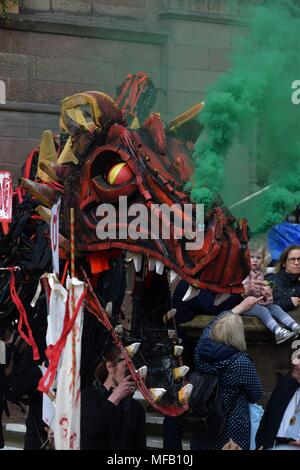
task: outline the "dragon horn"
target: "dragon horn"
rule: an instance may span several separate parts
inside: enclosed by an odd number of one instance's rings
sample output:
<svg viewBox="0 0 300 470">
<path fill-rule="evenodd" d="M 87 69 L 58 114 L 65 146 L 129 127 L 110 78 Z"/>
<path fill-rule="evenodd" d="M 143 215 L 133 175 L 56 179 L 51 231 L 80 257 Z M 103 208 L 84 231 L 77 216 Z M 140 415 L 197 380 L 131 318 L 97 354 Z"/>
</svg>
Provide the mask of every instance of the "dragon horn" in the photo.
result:
<svg viewBox="0 0 300 470">
<path fill-rule="evenodd" d="M 59 182 L 63 184 L 72 171 L 72 169 L 71 165 L 63 165 L 58 163 L 48 162 L 48 161 L 41 162 L 41 165 L 40 165 L 44 172 L 48 174 L 52 180 Z"/>
<path fill-rule="evenodd" d="M 57 158 L 57 154 L 53 135 L 50 130 L 45 130 L 43 133 L 39 151 L 38 166 L 37 175 L 42 181 L 50 183 L 51 179 L 47 173 L 45 173 L 41 167 L 42 162 L 56 162 Z"/>
<path fill-rule="evenodd" d="M 51 211 L 50 209 L 43 206 L 39 205 L 35 210 L 43 220 L 49 224 L 50 224 L 51 218 Z"/>
<path fill-rule="evenodd" d="M 54 189 L 42 184 L 37 183 L 31 180 L 25 178 L 21 178 L 21 183 L 23 188 L 27 191 L 46 207 L 51 208 L 58 198 L 60 193 Z"/>
</svg>

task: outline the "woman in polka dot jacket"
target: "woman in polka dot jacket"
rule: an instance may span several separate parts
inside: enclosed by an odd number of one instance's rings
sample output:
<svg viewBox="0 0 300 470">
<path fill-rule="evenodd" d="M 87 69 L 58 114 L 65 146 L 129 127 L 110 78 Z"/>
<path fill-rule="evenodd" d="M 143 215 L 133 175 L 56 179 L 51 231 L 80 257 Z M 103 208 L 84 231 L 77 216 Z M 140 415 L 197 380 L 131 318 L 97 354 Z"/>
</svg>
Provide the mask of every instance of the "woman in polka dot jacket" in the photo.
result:
<svg viewBox="0 0 300 470">
<path fill-rule="evenodd" d="M 246 347 L 243 322 L 239 315 L 255 305 L 260 299 L 248 296 L 241 304 L 229 311 L 222 313 L 207 325 L 196 347 L 194 357 L 196 370 L 201 373 L 206 374 L 219 375 L 220 397 L 228 417 L 222 435 L 214 439 L 209 436 L 202 431 L 197 431 L 192 434 L 191 443 L 191 450 L 220 450 L 231 439 L 244 450 L 248 450 L 250 446 L 250 427 L 249 404 L 257 402 L 262 397 L 262 385 L 252 361 L 245 352 Z"/>
</svg>

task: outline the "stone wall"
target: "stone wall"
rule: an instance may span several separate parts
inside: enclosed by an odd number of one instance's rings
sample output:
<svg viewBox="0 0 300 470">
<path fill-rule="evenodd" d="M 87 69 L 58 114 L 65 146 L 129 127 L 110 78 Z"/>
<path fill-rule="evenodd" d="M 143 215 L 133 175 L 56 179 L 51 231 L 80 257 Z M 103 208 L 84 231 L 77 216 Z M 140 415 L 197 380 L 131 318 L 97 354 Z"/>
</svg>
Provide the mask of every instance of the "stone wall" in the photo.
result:
<svg viewBox="0 0 300 470">
<path fill-rule="evenodd" d="M 116 87 L 128 73 L 142 70 L 150 75 L 159 91 L 155 111 L 161 112 L 165 122 L 204 98 L 205 91 L 229 65 L 233 34 L 239 23 L 237 12 L 228 11 L 226 0 L 19 0 L 20 11 L 18 15 L 12 15 L 9 22 L 0 21 L 0 80 L 6 83 L 7 105 L 0 105 L 0 158 L 3 168 L 11 168 L 15 177 L 28 150 L 38 144 L 39 130 L 44 126 L 58 132 L 59 103 L 66 96 L 90 89 L 100 90 L 114 96 Z M 246 195 L 248 175 L 246 170 L 241 182 Z"/>
</svg>

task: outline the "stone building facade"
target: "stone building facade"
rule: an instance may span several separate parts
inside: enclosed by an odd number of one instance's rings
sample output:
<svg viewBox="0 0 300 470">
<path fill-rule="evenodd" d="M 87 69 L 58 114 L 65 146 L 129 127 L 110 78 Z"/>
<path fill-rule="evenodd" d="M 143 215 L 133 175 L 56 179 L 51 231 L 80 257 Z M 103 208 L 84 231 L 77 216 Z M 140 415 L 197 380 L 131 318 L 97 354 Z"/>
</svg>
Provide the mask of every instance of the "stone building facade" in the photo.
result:
<svg viewBox="0 0 300 470">
<path fill-rule="evenodd" d="M 63 98 L 77 92 L 89 90 L 100 90 L 114 96 L 117 85 L 130 73 L 145 71 L 150 75 L 159 91 L 154 111 L 159 111 L 166 122 L 179 113 L 203 99 L 205 91 L 229 65 L 233 36 L 243 29 L 239 8 L 246 2 L 241 0 L 235 9 L 228 10 L 228 0 L 18 0 L 19 13 L 10 15 L 9 21 L 0 19 L 0 79 L 6 88 L 6 104 L 0 104 L 0 156 L 1 168 L 11 170 L 16 181 L 27 153 L 38 144 L 43 129 L 58 130 L 59 104 Z M 249 170 L 243 167 L 241 183 L 246 195 L 249 191 Z"/>
</svg>

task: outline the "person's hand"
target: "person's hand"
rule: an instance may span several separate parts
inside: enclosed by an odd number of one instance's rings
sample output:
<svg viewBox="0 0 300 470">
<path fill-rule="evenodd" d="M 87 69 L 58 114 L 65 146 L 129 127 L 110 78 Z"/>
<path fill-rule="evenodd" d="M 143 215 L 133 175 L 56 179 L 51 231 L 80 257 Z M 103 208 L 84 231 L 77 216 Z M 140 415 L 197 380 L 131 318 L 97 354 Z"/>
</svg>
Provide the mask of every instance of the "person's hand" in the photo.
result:
<svg viewBox="0 0 300 470">
<path fill-rule="evenodd" d="M 222 449 L 223 450 L 242 450 L 242 448 L 233 441 L 232 440 L 231 438 L 230 440 L 227 444 L 226 443 Z"/>
<path fill-rule="evenodd" d="M 250 273 L 249 281 L 245 286 L 245 291 L 246 295 L 251 296 L 259 297 L 261 294 L 261 290 L 267 286 L 268 285 L 267 281 L 262 280 L 260 279 L 256 279 L 255 275 L 251 274 Z"/>
<path fill-rule="evenodd" d="M 300 302 L 300 298 L 298 297 L 291 297 L 291 300 L 294 306 L 297 307 L 299 306 Z"/>
<path fill-rule="evenodd" d="M 118 406 L 121 400 L 133 394 L 135 390 L 135 384 L 131 376 L 126 376 L 120 383 L 109 397 L 108 400 L 117 406 Z"/>
<path fill-rule="evenodd" d="M 290 443 L 288 444 L 298 447 L 300 447 L 300 441 L 290 441 Z"/>
<path fill-rule="evenodd" d="M 230 310 L 235 314 L 241 314 L 251 309 L 260 302 L 262 302 L 264 298 L 263 296 L 256 298 L 258 297 L 254 297 L 250 296 L 246 298 L 241 302 L 241 303 L 232 309 Z"/>
</svg>

